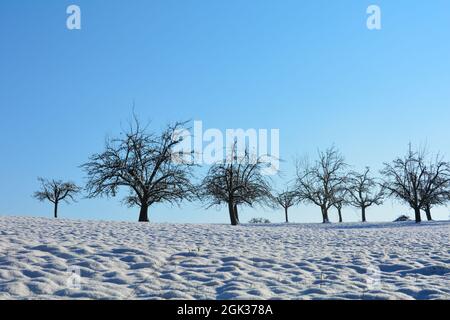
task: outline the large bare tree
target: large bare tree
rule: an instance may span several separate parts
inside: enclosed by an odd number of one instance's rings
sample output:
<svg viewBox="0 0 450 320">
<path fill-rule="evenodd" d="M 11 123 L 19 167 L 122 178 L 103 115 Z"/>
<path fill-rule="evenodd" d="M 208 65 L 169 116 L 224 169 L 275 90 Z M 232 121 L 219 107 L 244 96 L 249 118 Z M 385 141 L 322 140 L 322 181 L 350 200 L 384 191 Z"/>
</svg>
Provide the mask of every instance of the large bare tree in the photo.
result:
<svg viewBox="0 0 450 320">
<path fill-rule="evenodd" d="M 376 180 L 376 179 L 370 176 L 370 170 L 367 166 L 363 173 L 352 172 L 348 175 L 347 184 L 347 188 L 348 198 L 349 204 L 361 210 L 361 218 L 362 222 L 366 222 L 366 209 L 373 205 L 381 205 L 383 201 L 384 195 L 384 190 L 382 186 Z"/>
<path fill-rule="evenodd" d="M 87 173 L 88 181 L 86 187 L 89 197 L 104 196 L 116 196 L 119 188 L 124 187 L 129 190 L 129 195 L 123 200 L 127 205 L 140 207 L 139 222 L 149 222 L 148 211 L 149 207 L 156 203 L 178 204 L 184 200 L 191 200 L 195 198 L 195 188 L 191 181 L 193 177 L 192 170 L 195 165 L 189 154 L 179 155 L 175 149 L 182 141 L 178 134 L 185 123 L 178 122 L 172 125 L 168 125 L 161 134 L 149 133 L 146 127 L 142 127 L 136 115 L 129 127 L 119 138 L 107 139 L 105 149 L 102 153 L 92 155 L 87 163 L 82 166 Z"/>
<path fill-rule="evenodd" d="M 415 211 L 415 220 L 417 223 L 421 222 L 421 210 L 438 203 L 440 198 L 444 198 L 446 194 L 450 179 L 450 168 L 448 163 L 443 161 L 442 157 L 437 156 L 427 163 L 425 150 L 414 151 L 410 145 L 408 151 L 405 157 L 395 159 L 392 163 L 385 163 L 384 168 L 381 172 L 385 178 L 384 186 L 390 195 L 409 205 Z M 431 212 L 428 218 L 431 219 Z"/>
<path fill-rule="evenodd" d="M 58 207 L 60 202 L 63 201 L 70 204 L 70 201 L 75 201 L 75 195 L 80 192 L 81 189 L 73 182 L 64 182 L 60 180 L 49 180 L 42 178 L 37 178 L 41 186 L 40 190 L 35 192 L 33 196 L 40 201 L 49 201 L 54 204 L 54 218 L 58 218 Z"/>
<path fill-rule="evenodd" d="M 300 200 L 298 192 L 289 188 L 286 189 L 286 190 L 282 192 L 275 195 L 274 194 L 273 200 L 275 204 L 280 206 L 284 209 L 285 217 L 285 223 L 289 223 L 288 213 L 288 209 L 293 206 L 297 204 Z"/>
<path fill-rule="evenodd" d="M 212 165 L 202 183 L 201 192 L 202 199 L 206 202 L 208 207 L 225 204 L 228 206 L 231 225 L 239 225 L 238 205 L 246 205 L 252 207 L 257 204 L 269 203 L 271 198 L 271 188 L 268 177 L 263 175 L 263 167 L 266 163 L 259 158 L 253 157 L 246 151 L 244 155 L 238 155 L 236 151 L 236 142 L 232 148 L 231 155 L 221 162 Z"/>
<path fill-rule="evenodd" d="M 307 159 L 301 162 L 297 161 L 297 190 L 301 199 L 309 203 L 315 204 L 320 207 L 324 224 L 329 222 L 328 210 L 338 201 L 337 194 L 345 189 L 345 169 L 347 166 L 343 157 L 335 147 L 331 147 L 324 151 L 318 151 L 318 160 L 311 164 Z"/>
</svg>

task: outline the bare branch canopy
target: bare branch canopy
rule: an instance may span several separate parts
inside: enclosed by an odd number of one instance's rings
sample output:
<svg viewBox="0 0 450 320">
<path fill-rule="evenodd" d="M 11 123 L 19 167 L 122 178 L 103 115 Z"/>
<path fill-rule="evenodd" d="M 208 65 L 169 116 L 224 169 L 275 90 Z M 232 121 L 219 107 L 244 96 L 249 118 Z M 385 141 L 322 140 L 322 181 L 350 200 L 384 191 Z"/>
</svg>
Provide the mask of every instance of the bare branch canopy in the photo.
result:
<svg viewBox="0 0 450 320">
<path fill-rule="evenodd" d="M 195 188 L 191 181 L 194 162 L 187 159 L 191 155 L 176 156 L 175 147 L 183 141 L 176 134 L 185 123 L 179 121 L 173 125 L 168 125 L 161 134 L 149 133 L 140 124 L 136 116 L 133 123 L 128 131 L 123 133 L 123 137 L 106 140 L 105 150 L 101 153 L 92 155 L 87 163 L 82 166 L 87 174 L 88 180 L 86 188 L 89 197 L 104 196 L 116 196 L 119 188 L 124 187 L 129 190 L 129 195 L 123 200 L 127 205 L 140 207 L 139 221 L 144 222 L 148 221 L 148 208 L 155 203 L 179 204 L 184 200 L 191 200 L 195 198 Z"/>
</svg>

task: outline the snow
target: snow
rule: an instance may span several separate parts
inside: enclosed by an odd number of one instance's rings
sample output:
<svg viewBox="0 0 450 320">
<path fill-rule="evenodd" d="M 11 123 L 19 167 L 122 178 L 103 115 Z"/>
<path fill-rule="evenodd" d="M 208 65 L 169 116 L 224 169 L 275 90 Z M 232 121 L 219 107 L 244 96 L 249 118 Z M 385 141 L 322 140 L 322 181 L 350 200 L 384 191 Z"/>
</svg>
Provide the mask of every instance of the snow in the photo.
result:
<svg viewBox="0 0 450 320">
<path fill-rule="evenodd" d="M 27 217 L 0 217 L 0 299 L 244 299 L 450 299 L 450 221 L 424 223 L 417 225 L 413 222 L 352 224 L 300 224 L 242 225 L 237 227 L 215 224 L 145 224 L 121 222 L 57 220 Z"/>
</svg>

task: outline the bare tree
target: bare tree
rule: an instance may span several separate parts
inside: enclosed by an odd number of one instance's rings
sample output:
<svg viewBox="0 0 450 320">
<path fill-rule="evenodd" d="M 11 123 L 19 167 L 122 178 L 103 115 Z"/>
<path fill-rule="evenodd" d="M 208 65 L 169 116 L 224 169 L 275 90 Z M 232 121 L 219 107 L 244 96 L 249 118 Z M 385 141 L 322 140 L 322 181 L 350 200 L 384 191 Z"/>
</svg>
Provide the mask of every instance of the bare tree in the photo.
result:
<svg viewBox="0 0 450 320">
<path fill-rule="evenodd" d="M 238 205 L 246 205 L 252 207 L 257 204 L 267 204 L 270 200 L 270 184 L 267 177 L 262 174 L 262 170 L 265 163 L 259 158 L 254 158 L 246 151 L 244 155 L 237 155 L 235 143 L 232 149 L 231 156 L 223 161 L 212 165 L 202 183 L 201 197 L 206 202 L 208 207 L 216 205 L 226 204 L 228 207 L 231 225 L 239 225 Z"/>
<path fill-rule="evenodd" d="M 448 188 L 450 173 L 449 164 L 443 160 L 438 156 L 427 164 L 426 161 L 426 154 L 424 150 L 418 151 L 413 151 L 410 144 L 408 152 L 405 157 L 395 159 L 391 164 L 385 163 L 384 168 L 381 172 L 385 178 L 384 186 L 388 191 L 390 195 L 408 204 L 415 211 L 415 220 L 417 223 L 421 222 L 421 215 L 420 210 L 426 208 L 431 208 L 431 205 L 439 203 L 439 199 L 445 197 L 447 186 Z M 428 218 L 431 219 L 431 212 Z"/>
<path fill-rule="evenodd" d="M 75 183 L 71 182 L 64 182 L 60 180 L 49 180 L 41 178 L 37 178 L 41 185 L 40 191 L 36 191 L 33 196 L 40 201 L 49 201 L 54 204 L 54 218 L 58 218 L 58 206 L 61 201 L 63 201 L 66 203 L 70 203 L 70 201 L 75 201 L 74 196 L 81 190 Z"/>
<path fill-rule="evenodd" d="M 373 205 L 381 205 L 383 201 L 384 195 L 384 190 L 382 186 L 374 178 L 369 175 L 370 170 L 367 166 L 363 173 L 351 172 L 348 177 L 347 191 L 349 196 L 349 204 L 361 209 L 361 216 L 362 222 L 366 222 L 366 209 Z"/>
<path fill-rule="evenodd" d="M 175 148 L 183 140 L 177 135 L 185 123 L 178 122 L 173 125 L 168 125 L 160 135 L 147 132 L 147 128 L 141 126 L 139 120 L 134 115 L 134 121 L 121 138 L 107 139 L 104 152 L 91 156 L 88 162 L 82 165 L 87 174 L 88 180 L 86 188 L 89 197 L 104 196 L 116 196 L 120 186 L 128 189 L 130 194 L 123 200 L 127 205 L 140 207 L 139 222 L 148 222 L 148 208 L 156 203 L 180 204 L 182 200 L 191 200 L 195 198 L 195 186 L 191 183 L 192 175 L 192 170 L 195 165 L 190 154 L 177 154 Z"/>
<path fill-rule="evenodd" d="M 348 203 L 348 193 L 346 187 L 342 188 L 336 193 L 334 197 L 335 199 L 333 206 L 335 207 L 338 213 L 339 223 L 341 223 L 343 222 L 342 211 L 343 207 L 347 205 Z"/>
<path fill-rule="evenodd" d="M 429 161 L 425 167 L 425 173 L 423 176 L 420 191 L 420 197 L 424 203 L 422 208 L 425 212 L 428 221 L 432 221 L 431 208 L 438 205 L 443 205 L 449 200 L 450 182 L 450 164 L 444 161 L 441 156 L 437 155 L 432 161 Z"/>
<path fill-rule="evenodd" d="M 305 201 L 316 205 L 321 208 L 323 223 L 329 223 L 328 211 L 338 200 L 337 194 L 345 188 L 345 175 L 344 171 L 347 166 L 343 157 L 335 147 L 331 147 L 323 152 L 319 151 L 318 155 L 319 159 L 315 163 L 311 164 L 306 160 L 302 162 L 297 162 L 297 190 L 301 199 Z"/>
<path fill-rule="evenodd" d="M 286 190 L 280 193 L 276 194 L 273 198 L 274 203 L 281 206 L 284 210 L 285 214 L 285 222 L 289 224 L 288 213 L 288 209 L 293 206 L 297 204 L 299 201 L 298 193 L 295 191 L 288 188 Z"/>
</svg>

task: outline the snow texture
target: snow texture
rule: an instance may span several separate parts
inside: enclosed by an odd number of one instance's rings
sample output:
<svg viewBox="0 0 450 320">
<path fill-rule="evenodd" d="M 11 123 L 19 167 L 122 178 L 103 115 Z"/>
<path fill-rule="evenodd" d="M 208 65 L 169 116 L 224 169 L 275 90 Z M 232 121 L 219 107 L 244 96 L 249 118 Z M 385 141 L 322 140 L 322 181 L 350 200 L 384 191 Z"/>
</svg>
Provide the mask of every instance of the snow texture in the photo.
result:
<svg viewBox="0 0 450 320">
<path fill-rule="evenodd" d="M 417 225 L 413 222 L 350 224 L 285 224 L 232 226 L 216 224 L 145 224 L 121 222 L 56 220 L 28 217 L 0 217 L 0 299 L 450 299 L 450 222 L 427 222 Z"/>
</svg>

